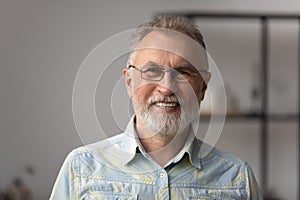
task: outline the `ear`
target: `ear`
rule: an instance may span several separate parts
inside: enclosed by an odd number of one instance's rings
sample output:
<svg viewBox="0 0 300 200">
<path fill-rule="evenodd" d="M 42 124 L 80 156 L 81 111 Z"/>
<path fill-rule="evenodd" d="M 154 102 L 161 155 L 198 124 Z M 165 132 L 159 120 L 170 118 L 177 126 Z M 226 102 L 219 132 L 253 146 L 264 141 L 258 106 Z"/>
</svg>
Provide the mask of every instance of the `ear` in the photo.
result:
<svg viewBox="0 0 300 200">
<path fill-rule="evenodd" d="M 207 85 L 211 77 L 211 73 L 209 72 L 205 72 L 202 76 L 202 80 L 203 78 L 202 82 L 201 91 L 200 96 L 201 94 L 200 98 L 201 102 L 204 98 L 207 87 Z"/>
<path fill-rule="evenodd" d="M 132 83 L 133 85 L 131 76 L 130 71 L 130 69 L 126 68 L 123 69 L 123 73 L 125 80 L 125 84 L 127 89 L 127 93 L 129 97 L 131 97 L 133 92 L 132 91 Z"/>
</svg>

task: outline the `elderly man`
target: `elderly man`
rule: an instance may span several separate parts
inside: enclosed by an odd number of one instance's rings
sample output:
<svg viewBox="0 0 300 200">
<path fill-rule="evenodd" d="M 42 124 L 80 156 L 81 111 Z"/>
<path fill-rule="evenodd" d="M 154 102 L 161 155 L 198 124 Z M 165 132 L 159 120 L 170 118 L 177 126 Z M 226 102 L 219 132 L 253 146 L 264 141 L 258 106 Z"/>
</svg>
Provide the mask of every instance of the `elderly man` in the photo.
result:
<svg viewBox="0 0 300 200">
<path fill-rule="evenodd" d="M 214 148 L 205 156 L 201 156 L 200 150 L 203 143 L 195 137 L 195 129 L 193 125 L 198 122 L 200 104 L 203 99 L 210 76 L 204 42 L 200 31 L 187 19 L 177 16 L 157 16 L 151 22 L 140 25 L 133 35 L 132 40 L 132 51 L 129 57 L 128 66 L 123 71 L 128 94 L 132 101 L 135 113 L 124 132 L 120 134 L 97 143 L 73 150 L 68 156 L 63 165 L 53 189 L 50 199 L 182 199 L 262 199 L 254 176 L 248 164 L 234 156 L 220 151 Z"/>
</svg>

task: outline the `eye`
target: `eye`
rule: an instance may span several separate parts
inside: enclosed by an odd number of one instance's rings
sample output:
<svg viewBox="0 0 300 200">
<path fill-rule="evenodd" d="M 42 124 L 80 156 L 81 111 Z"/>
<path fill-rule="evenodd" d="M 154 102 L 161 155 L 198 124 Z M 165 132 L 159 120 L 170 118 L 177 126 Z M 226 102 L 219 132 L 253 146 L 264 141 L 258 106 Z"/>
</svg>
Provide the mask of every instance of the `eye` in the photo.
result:
<svg viewBox="0 0 300 200">
<path fill-rule="evenodd" d="M 160 68 L 158 67 L 147 67 L 143 69 L 143 72 L 149 74 L 147 73 L 152 74 L 160 74 L 164 71 Z"/>
<path fill-rule="evenodd" d="M 146 79 L 147 80 L 160 80 L 164 72 L 163 69 L 162 69 L 158 67 L 144 67 L 142 70 L 142 78 Z"/>
<path fill-rule="evenodd" d="M 178 70 L 178 73 L 184 76 L 192 76 L 192 72 L 185 70 Z"/>
</svg>

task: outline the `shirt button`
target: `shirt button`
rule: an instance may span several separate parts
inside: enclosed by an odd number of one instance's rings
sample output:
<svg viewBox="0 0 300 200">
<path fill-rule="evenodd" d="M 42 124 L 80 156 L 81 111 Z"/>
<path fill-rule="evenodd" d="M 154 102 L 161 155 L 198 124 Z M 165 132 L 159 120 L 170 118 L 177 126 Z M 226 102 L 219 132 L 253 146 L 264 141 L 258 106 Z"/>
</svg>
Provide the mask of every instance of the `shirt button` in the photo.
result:
<svg viewBox="0 0 300 200">
<path fill-rule="evenodd" d="M 161 172 L 163 173 L 160 173 L 160 177 L 162 180 L 165 176 L 165 173 Z"/>
</svg>

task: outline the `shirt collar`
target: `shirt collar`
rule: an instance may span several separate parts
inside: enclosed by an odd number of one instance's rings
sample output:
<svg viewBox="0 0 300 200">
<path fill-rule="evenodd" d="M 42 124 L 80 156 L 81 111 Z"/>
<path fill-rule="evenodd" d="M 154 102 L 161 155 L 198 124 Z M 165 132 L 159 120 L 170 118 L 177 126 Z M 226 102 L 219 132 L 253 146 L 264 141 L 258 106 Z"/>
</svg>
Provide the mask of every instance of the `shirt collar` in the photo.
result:
<svg viewBox="0 0 300 200">
<path fill-rule="evenodd" d="M 169 161 L 165 167 L 173 163 L 177 163 L 178 162 L 183 158 L 185 154 L 188 154 L 189 158 L 189 160 L 193 166 L 199 169 L 200 171 L 201 167 L 201 166 L 199 154 L 199 150 L 201 145 L 199 142 L 199 140 L 197 140 L 194 133 L 192 129 L 190 127 L 189 134 L 184 145 L 182 149 L 174 158 Z"/>
<path fill-rule="evenodd" d="M 201 147 L 200 149 L 202 142 L 199 140 L 195 138 L 197 137 L 194 137 L 193 141 L 188 150 L 189 158 L 189 159 L 193 166 L 199 169 L 200 170 L 201 168 L 200 153 L 199 154 Z"/>
<path fill-rule="evenodd" d="M 124 153 L 123 158 L 122 156 L 123 161 L 123 165 L 125 165 L 129 163 L 129 162 L 133 160 L 137 152 L 137 148 L 145 155 L 143 152 L 143 148 L 141 145 L 135 130 L 135 114 L 130 120 L 124 132 L 122 140 L 122 149 Z M 189 154 L 189 159 L 192 165 L 200 170 L 201 168 L 199 153 L 200 148 L 201 144 L 200 141 L 196 139 L 193 129 L 194 128 L 190 128 L 190 132 L 186 142 L 182 150 L 172 159 L 170 161 L 167 165 L 178 162 L 181 160 L 185 153 Z"/>
<path fill-rule="evenodd" d="M 137 144 L 138 139 L 135 130 L 135 116 L 133 116 L 130 120 L 123 134 L 122 143 L 122 149 L 124 153 L 123 159 L 123 163 L 124 165 L 128 163 L 134 158 L 136 153 L 136 149 L 138 148 L 138 142 Z"/>
</svg>

